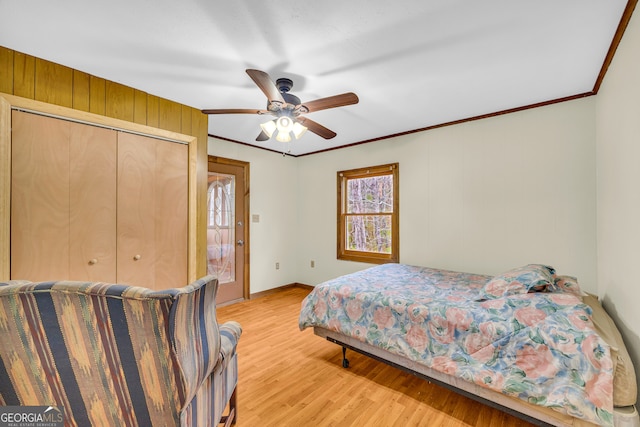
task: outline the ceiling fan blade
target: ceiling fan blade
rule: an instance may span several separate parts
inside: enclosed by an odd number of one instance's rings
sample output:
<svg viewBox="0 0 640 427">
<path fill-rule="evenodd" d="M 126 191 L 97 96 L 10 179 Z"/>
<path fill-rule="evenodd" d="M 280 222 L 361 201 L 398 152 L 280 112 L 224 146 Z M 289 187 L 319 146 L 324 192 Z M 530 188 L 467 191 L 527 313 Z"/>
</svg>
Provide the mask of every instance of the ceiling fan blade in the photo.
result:
<svg viewBox="0 0 640 427">
<path fill-rule="evenodd" d="M 312 120 L 305 117 L 298 117 L 297 120 L 300 124 L 304 125 L 310 131 L 320 136 L 325 139 L 330 139 L 336 136 L 337 134 L 329 129 Z"/>
<path fill-rule="evenodd" d="M 261 131 L 261 132 L 256 139 L 256 141 L 266 141 L 270 139 L 270 137 L 263 131 Z"/>
<path fill-rule="evenodd" d="M 302 105 L 304 107 L 310 112 L 349 105 L 356 104 L 359 102 L 359 99 L 355 93 L 350 92 L 343 94 L 322 98 L 307 102 L 303 102 Z"/>
<path fill-rule="evenodd" d="M 256 114 L 261 115 L 266 114 L 270 114 L 270 111 L 266 110 L 248 109 L 205 109 L 200 111 L 204 114 Z"/>
<path fill-rule="evenodd" d="M 247 69 L 246 72 L 267 97 L 269 102 L 276 101 L 284 104 L 286 103 L 277 87 L 271 79 L 268 74 L 262 71 L 254 69 Z"/>
</svg>

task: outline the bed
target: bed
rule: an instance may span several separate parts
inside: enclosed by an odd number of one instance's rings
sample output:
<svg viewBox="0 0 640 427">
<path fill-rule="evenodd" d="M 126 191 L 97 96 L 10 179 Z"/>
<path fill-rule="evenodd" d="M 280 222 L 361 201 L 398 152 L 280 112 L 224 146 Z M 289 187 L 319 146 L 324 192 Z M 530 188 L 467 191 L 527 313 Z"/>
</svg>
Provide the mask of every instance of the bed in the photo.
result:
<svg viewBox="0 0 640 427">
<path fill-rule="evenodd" d="M 637 398 L 635 372 L 619 332 L 596 298 L 581 291 L 576 278 L 558 275 L 552 267 L 536 264 L 519 267 L 496 276 L 491 276 L 400 264 L 384 264 L 319 284 L 303 301 L 299 321 L 301 331 L 312 326 L 316 335 L 342 346 L 344 368 L 349 367 L 345 349 L 358 351 L 539 425 L 574 426 L 640 426 L 634 405 Z"/>
</svg>

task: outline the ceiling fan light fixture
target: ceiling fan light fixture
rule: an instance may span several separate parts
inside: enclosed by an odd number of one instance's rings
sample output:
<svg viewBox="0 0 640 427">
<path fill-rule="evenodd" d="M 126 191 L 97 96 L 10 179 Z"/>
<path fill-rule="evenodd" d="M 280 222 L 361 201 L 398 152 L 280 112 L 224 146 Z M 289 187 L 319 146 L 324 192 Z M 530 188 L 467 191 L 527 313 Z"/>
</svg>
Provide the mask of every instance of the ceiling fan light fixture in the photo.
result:
<svg viewBox="0 0 640 427">
<path fill-rule="evenodd" d="M 272 134 L 278 129 L 274 120 L 270 120 L 270 121 L 260 124 L 260 126 L 265 134 L 270 138 L 274 135 Z"/>
<path fill-rule="evenodd" d="M 294 126 L 294 122 L 290 117 L 286 116 L 282 116 L 278 118 L 276 122 L 276 126 L 280 134 L 284 133 L 288 133 L 292 130 Z"/>
<path fill-rule="evenodd" d="M 298 122 L 295 122 L 293 125 L 292 131 L 296 139 L 300 139 L 301 136 L 309 129 Z"/>
<path fill-rule="evenodd" d="M 289 142 L 291 141 L 291 137 L 289 132 L 285 132 L 279 131 L 278 132 L 276 135 L 276 140 L 280 142 Z"/>
</svg>

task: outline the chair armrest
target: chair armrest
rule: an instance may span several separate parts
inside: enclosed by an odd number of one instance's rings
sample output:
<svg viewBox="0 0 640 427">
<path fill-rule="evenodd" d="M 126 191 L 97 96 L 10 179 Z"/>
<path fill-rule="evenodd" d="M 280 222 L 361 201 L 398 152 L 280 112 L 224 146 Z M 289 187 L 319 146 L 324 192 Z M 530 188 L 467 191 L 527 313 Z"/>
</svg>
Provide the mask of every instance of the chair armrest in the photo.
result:
<svg viewBox="0 0 640 427">
<path fill-rule="evenodd" d="M 237 322 L 233 321 L 229 321 L 221 325 L 220 324 L 221 346 L 220 352 L 222 359 L 222 364 L 221 368 L 224 369 L 232 356 L 235 352 L 240 337 L 242 333 L 241 325 Z"/>
</svg>

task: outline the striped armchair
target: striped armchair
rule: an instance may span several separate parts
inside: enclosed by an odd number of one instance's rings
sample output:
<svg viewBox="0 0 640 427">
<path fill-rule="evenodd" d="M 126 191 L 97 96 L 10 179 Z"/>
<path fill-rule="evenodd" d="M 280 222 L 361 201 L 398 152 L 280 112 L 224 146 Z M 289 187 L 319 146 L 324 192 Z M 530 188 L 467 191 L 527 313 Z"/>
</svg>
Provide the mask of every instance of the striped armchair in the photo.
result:
<svg viewBox="0 0 640 427">
<path fill-rule="evenodd" d="M 237 359 L 236 346 L 242 331 L 237 322 L 217 323 L 215 299 L 219 282 L 210 275 L 182 288 L 163 291 L 153 291 L 144 288 L 93 282 L 43 282 L 11 281 L 0 284 L 0 406 L 54 406 L 63 411 L 65 426 L 214 426 L 220 423 L 235 424 L 236 412 Z"/>
</svg>

